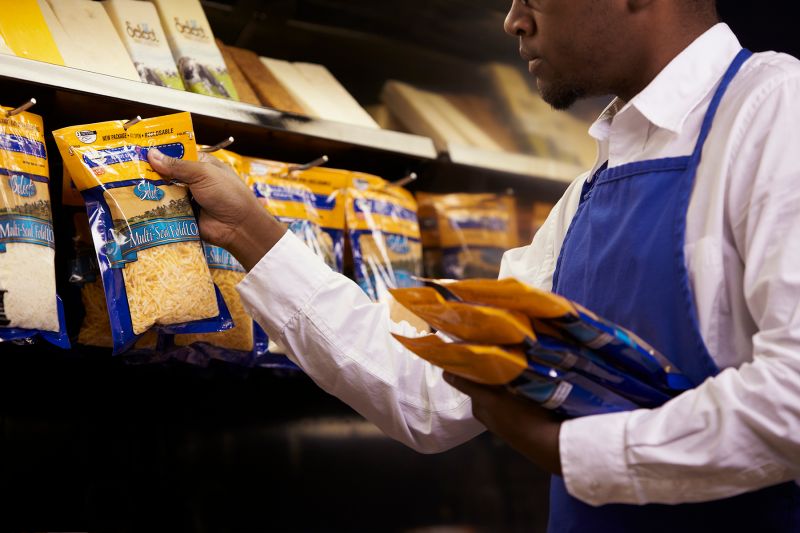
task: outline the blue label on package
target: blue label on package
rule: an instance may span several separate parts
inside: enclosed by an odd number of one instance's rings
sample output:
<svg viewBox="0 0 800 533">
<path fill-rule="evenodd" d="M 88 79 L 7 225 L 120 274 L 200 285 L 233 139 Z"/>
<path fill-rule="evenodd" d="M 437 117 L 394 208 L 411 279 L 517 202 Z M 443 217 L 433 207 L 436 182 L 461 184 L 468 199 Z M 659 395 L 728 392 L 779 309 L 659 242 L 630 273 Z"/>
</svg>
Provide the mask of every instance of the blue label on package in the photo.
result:
<svg viewBox="0 0 800 533">
<path fill-rule="evenodd" d="M 238 272 L 245 272 L 245 270 L 239 262 L 225 249 L 207 243 L 203 243 L 204 251 L 209 268 L 220 270 L 228 270 Z"/>
<path fill-rule="evenodd" d="M 137 252 L 146 249 L 171 243 L 194 241 L 199 241 L 199 230 L 195 217 L 178 217 L 166 219 L 155 219 L 141 222 L 125 227 L 122 231 L 112 230 L 105 246 L 105 253 L 112 268 L 122 268 L 126 264 L 137 260 Z"/>
<path fill-rule="evenodd" d="M 10 215 L 0 215 L 0 254 L 6 251 L 5 245 L 9 243 L 26 243 L 55 248 L 53 227 L 51 222 L 47 220 L 25 215 L 12 214 Z"/>
<path fill-rule="evenodd" d="M 108 166 L 135 161 L 147 161 L 147 155 L 150 149 L 156 148 L 164 154 L 171 157 L 179 159 L 183 158 L 185 149 L 183 143 L 171 143 L 162 145 L 150 147 L 144 147 L 136 145 L 127 145 L 119 147 L 99 150 L 87 153 L 83 157 L 83 161 L 88 168 L 94 168 L 102 166 Z"/>
</svg>

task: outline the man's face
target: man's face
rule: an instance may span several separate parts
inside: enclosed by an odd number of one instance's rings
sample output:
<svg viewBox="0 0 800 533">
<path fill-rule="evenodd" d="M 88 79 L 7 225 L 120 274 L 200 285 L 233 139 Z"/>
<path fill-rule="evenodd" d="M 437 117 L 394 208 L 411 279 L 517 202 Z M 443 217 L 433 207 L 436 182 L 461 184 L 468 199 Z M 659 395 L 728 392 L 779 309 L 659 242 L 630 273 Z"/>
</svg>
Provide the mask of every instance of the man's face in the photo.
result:
<svg viewBox="0 0 800 533">
<path fill-rule="evenodd" d="M 537 84 L 543 99 L 557 109 L 566 109 L 583 97 L 608 93 L 610 88 L 609 73 L 615 60 L 615 51 L 621 41 L 622 26 L 619 19 L 618 0 L 514 0 L 505 22 L 505 31 L 511 35 L 518 36 L 521 56 L 528 62 L 529 71 L 537 78 Z"/>
</svg>

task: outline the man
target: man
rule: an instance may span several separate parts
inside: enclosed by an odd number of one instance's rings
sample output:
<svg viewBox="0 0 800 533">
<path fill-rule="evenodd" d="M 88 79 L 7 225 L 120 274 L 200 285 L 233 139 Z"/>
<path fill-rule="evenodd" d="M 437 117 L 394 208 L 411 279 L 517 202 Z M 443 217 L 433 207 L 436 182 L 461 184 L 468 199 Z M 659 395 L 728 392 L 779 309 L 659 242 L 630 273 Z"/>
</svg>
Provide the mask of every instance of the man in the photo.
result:
<svg viewBox="0 0 800 533">
<path fill-rule="evenodd" d="M 252 314 L 323 389 L 344 400 L 391 436 L 422 452 L 436 452 L 458 445 L 488 428 L 552 474 L 550 530 L 555 531 L 673 531 L 716 530 L 800 531 L 800 492 L 791 480 L 800 477 L 800 160 L 796 156 L 800 118 L 800 63 L 787 55 L 745 52 L 727 26 L 718 23 L 713 0 L 514 0 L 504 28 L 518 40 L 544 98 L 556 108 L 567 108 L 580 97 L 607 94 L 618 96 L 589 130 L 600 148 L 595 168 L 572 184 L 530 246 L 506 253 L 501 273 L 572 298 L 637 332 L 660 349 L 694 380 L 697 387 L 659 408 L 562 421 L 501 389 L 480 386 L 441 372 L 404 351 L 389 335 L 408 328 L 389 321 L 387 308 L 370 302 L 353 282 L 332 272 L 263 211 L 244 188 L 217 163 L 194 163 L 154 157 L 151 161 L 158 172 L 188 184 L 203 209 L 200 219 L 202 237 L 229 249 L 250 272 L 238 289 Z"/>
</svg>

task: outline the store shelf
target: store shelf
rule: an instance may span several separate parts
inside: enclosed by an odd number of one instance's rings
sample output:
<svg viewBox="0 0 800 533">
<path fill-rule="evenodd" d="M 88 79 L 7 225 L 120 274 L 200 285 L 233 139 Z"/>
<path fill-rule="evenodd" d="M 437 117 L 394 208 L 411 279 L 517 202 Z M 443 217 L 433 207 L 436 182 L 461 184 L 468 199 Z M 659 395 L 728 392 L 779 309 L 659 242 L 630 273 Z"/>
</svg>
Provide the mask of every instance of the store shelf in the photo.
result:
<svg viewBox="0 0 800 533">
<path fill-rule="evenodd" d="M 448 144 L 449 160 L 456 164 L 470 166 L 487 170 L 507 173 L 535 179 L 541 179 L 568 184 L 586 170 L 576 165 L 554 160 L 524 154 L 494 151 L 456 144 Z"/>
<path fill-rule="evenodd" d="M 91 99 L 108 98 L 128 103 L 132 106 L 151 107 L 177 111 L 187 111 L 197 116 L 265 129 L 274 132 L 319 139 L 336 143 L 386 152 L 401 156 L 422 160 L 434 160 L 438 156 L 432 141 L 425 137 L 386 130 L 379 130 L 312 118 L 233 101 L 160 87 L 91 72 L 4 55 L 0 55 L 0 80 L 35 85 L 87 96 Z"/>
</svg>

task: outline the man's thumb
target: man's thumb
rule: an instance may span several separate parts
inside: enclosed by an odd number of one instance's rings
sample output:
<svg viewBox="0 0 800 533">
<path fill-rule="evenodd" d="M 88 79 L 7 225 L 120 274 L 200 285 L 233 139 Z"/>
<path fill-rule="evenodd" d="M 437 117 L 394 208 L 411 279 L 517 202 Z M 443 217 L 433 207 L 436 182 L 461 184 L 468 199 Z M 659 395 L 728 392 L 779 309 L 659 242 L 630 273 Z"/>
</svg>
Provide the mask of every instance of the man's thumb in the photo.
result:
<svg viewBox="0 0 800 533">
<path fill-rule="evenodd" d="M 155 171 L 164 178 L 168 180 L 180 182 L 189 185 L 196 183 L 206 175 L 205 168 L 202 163 L 195 161 L 190 161 L 179 159 L 165 155 L 156 148 L 148 149 L 148 161 Z"/>
</svg>

